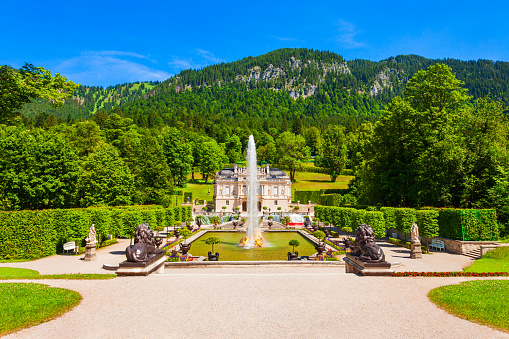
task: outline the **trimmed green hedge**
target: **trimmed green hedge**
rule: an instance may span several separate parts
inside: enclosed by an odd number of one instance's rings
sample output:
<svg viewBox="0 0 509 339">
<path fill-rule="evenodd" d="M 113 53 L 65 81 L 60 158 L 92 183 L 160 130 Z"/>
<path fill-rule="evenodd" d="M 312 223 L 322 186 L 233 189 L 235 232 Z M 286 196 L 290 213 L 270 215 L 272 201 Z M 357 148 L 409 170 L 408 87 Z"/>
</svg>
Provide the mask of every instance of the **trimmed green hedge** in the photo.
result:
<svg viewBox="0 0 509 339">
<path fill-rule="evenodd" d="M 496 215 L 496 210 L 492 209 L 475 210 L 473 209 L 440 209 L 439 214 L 440 236 L 446 238 L 468 241 L 493 241 L 499 239 L 499 233 Z"/>
<path fill-rule="evenodd" d="M 340 228 L 350 227 L 355 231 L 360 224 L 367 224 L 371 226 L 374 231 L 376 237 L 380 238 L 385 236 L 385 220 L 382 212 L 355 209 L 351 208 L 341 207 L 315 206 L 315 216 L 319 218 L 323 222 L 328 222 Z"/>
<path fill-rule="evenodd" d="M 321 196 L 325 194 L 338 194 L 345 195 L 351 191 L 348 189 L 322 189 L 318 191 L 295 191 L 292 199 L 292 203 L 297 203 L 298 200 L 301 204 L 306 204 L 310 201 L 317 204 L 321 204 Z"/>
<path fill-rule="evenodd" d="M 158 206 L 126 206 L 124 207 L 106 207 L 79 209 L 57 209 L 37 211 L 24 210 L 18 211 L 0 212 L 0 259 L 35 259 L 55 254 L 62 251 L 62 247 L 65 242 L 75 241 L 82 247 L 91 225 L 95 224 L 98 241 L 103 240 L 109 234 L 125 237 L 131 236 L 137 226 L 144 222 L 148 222 L 154 231 L 161 230 L 167 226 L 173 226 L 174 215 L 192 216 L 191 206 L 165 208 Z"/>
<path fill-rule="evenodd" d="M 347 194 L 343 195 L 334 193 L 335 194 L 324 194 L 320 196 L 320 204 L 326 206 L 332 206 L 341 207 L 347 205 L 355 205 L 357 204 L 357 200 L 353 195 Z"/>
<path fill-rule="evenodd" d="M 471 209 L 420 209 L 404 208 L 382 207 L 379 212 L 367 209 L 342 208 L 317 205 L 315 209 L 315 216 L 322 221 L 330 222 L 339 227 L 350 226 L 355 231 L 361 222 L 368 224 L 375 228 L 380 229 L 382 222 L 384 229 L 395 229 L 399 232 L 409 234 L 413 222 L 418 223 L 420 236 L 430 238 L 439 236 L 445 238 L 466 241 L 494 241 L 499 239 L 499 233 L 496 214 L 496 210 L 492 209 L 479 210 Z M 383 236 L 379 229 L 377 236 Z M 376 213 L 382 213 L 381 219 Z"/>
</svg>

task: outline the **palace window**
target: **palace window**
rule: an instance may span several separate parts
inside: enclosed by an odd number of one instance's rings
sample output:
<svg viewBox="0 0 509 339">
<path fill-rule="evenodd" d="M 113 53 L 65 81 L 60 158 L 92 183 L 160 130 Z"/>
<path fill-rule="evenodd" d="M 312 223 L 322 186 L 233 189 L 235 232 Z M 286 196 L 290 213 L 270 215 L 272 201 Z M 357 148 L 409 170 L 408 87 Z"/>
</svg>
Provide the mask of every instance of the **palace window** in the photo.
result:
<svg viewBox="0 0 509 339">
<path fill-rule="evenodd" d="M 230 187 L 228 186 L 226 187 L 225 188 L 225 195 L 230 195 Z"/>
<path fill-rule="evenodd" d="M 273 190 L 273 195 L 277 196 L 278 194 L 278 187 L 274 187 Z"/>
<path fill-rule="evenodd" d="M 274 202 L 274 206 L 275 204 L 277 207 L 278 203 L 277 202 L 279 201 L 275 200 Z"/>
<path fill-rule="evenodd" d="M 229 200 L 226 200 L 226 205 L 229 205 Z"/>
</svg>

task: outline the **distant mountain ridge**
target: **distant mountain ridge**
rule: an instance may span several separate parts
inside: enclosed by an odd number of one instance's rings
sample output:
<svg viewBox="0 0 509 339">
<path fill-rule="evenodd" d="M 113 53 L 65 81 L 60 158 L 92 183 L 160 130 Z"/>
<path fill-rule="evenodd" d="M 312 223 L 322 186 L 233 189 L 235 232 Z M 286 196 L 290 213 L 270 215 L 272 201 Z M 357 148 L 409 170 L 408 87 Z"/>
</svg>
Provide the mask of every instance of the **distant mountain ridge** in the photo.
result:
<svg viewBox="0 0 509 339">
<path fill-rule="evenodd" d="M 159 115 L 164 121 L 170 118 L 164 114 L 177 115 L 185 107 L 187 112 L 197 111 L 198 107 L 204 107 L 203 117 L 213 117 L 214 110 L 228 111 L 227 115 L 241 114 L 262 117 L 262 113 L 253 111 L 250 107 L 238 108 L 243 105 L 232 101 L 250 98 L 254 93 L 247 94 L 242 92 L 257 91 L 257 95 L 266 97 L 254 105 L 263 110 L 263 100 L 268 100 L 271 108 L 283 105 L 280 109 L 292 111 L 286 118 L 291 119 L 296 116 L 313 116 L 317 117 L 344 115 L 377 116 L 386 104 L 396 96 L 402 94 L 409 79 L 418 71 L 437 63 L 444 63 L 451 67 L 457 78 L 465 82 L 465 86 L 474 98 L 491 94 L 493 98 L 500 99 L 506 106 L 509 102 L 509 63 L 486 60 L 464 61 L 453 59 L 429 59 L 414 55 L 401 55 L 376 62 L 359 59 L 348 61 L 334 52 L 305 49 L 279 49 L 257 57 L 248 57 L 234 62 L 217 64 L 198 70 L 185 70 L 161 83 L 135 83 L 113 86 L 106 88 L 81 86 L 75 94 L 75 99 L 67 103 L 59 110 L 52 109 L 42 101 L 26 105 L 24 111 L 28 116 L 43 111 L 59 117 L 86 118 L 102 109 L 108 111 L 121 110 L 130 115 Z M 304 98 L 311 100 L 296 110 L 293 104 L 287 102 L 285 96 L 295 99 Z M 259 101 L 255 97 L 249 101 Z"/>
</svg>

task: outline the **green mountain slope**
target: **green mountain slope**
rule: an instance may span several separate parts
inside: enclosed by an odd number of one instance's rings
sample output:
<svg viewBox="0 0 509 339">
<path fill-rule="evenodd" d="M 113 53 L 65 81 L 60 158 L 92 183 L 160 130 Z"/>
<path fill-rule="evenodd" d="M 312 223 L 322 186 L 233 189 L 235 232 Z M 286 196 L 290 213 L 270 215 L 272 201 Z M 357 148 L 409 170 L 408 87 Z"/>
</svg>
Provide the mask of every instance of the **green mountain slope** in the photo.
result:
<svg viewBox="0 0 509 339">
<path fill-rule="evenodd" d="M 138 124 L 149 127 L 180 121 L 186 124 L 203 128 L 210 123 L 232 123 L 240 126 L 258 124 L 269 118 L 269 127 L 300 118 L 305 123 L 320 125 L 348 120 L 376 119 L 385 105 L 394 97 L 403 93 L 407 82 L 416 72 L 437 63 L 444 63 L 450 66 L 474 98 L 481 97 L 491 93 L 492 97 L 499 99 L 507 106 L 509 102 L 509 63 L 485 60 L 463 61 L 453 59 L 433 60 L 414 55 L 408 55 L 393 57 L 377 62 L 362 60 L 345 61 L 341 56 L 333 52 L 304 49 L 281 49 L 256 57 L 248 57 L 235 62 L 218 64 L 198 70 L 186 70 L 161 83 L 125 84 L 106 88 L 96 87 L 80 87 L 76 93 L 76 98 L 57 111 L 44 102 L 35 102 L 25 106 L 24 111 L 29 117 L 42 111 L 63 118 L 86 118 L 102 109 L 109 111 L 121 110 L 125 114 L 133 117 Z"/>
</svg>

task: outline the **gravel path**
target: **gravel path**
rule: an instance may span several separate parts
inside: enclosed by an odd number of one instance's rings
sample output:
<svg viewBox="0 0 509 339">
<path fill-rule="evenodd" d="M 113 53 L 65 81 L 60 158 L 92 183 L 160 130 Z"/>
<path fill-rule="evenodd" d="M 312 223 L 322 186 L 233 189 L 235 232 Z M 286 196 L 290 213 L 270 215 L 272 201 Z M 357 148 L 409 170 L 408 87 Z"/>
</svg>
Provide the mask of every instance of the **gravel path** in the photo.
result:
<svg viewBox="0 0 509 339">
<path fill-rule="evenodd" d="M 122 277 L 104 281 L 50 280 L 38 280 L 33 282 L 79 291 L 83 297 L 81 304 L 58 319 L 12 334 L 6 338 L 119 338 L 150 337 L 178 338 L 185 334 L 192 338 L 274 338 L 324 338 L 328 337 L 421 338 L 453 337 L 470 338 L 509 338 L 509 334 L 501 332 L 457 318 L 441 310 L 428 300 L 427 294 L 432 288 L 462 282 L 473 278 L 425 278 L 361 277 L 345 273 L 344 267 L 282 267 L 258 266 L 254 267 L 166 269 L 165 274 L 146 277 Z M 98 261 L 84 262 L 78 257 L 58 255 L 26 263 L 0 264 L 4 266 L 32 268 L 42 273 L 112 273 L 101 269 L 103 263 L 117 264 L 125 258 L 122 252 L 129 243 L 125 242 L 97 251 Z M 401 263 L 397 271 L 458 271 L 471 262 L 467 257 L 446 253 L 424 254 L 422 260 L 409 259 L 409 250 L 381 242 L 388 261 Z"/>
<path fill-rule="evenodd" d="M 104 281 L 78 281 L 50 280 L 37 282 L 79 291 L 83 297 L 81 304 L 58 319 L 12 334 L 7 338 L 136 338 L 154 337 L 177 338 L 184 334 L 192 338 L 325 338 L 329 337 L 420 338 L 509 338 L 509 334 L 504 333 L 457 318 L 439 309 L 427 299 L 427 292 L 437 286 L 452 284 L 471 279 L 459 278 L 417 278 L 363 277 L 343 274 L 344 270 L 335 268 L 273 267 L 255 267 L 257 268 L 179 269 L 166 270 L 168 274 L 145 277 L 127 277 Z"/>
</svg>

